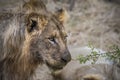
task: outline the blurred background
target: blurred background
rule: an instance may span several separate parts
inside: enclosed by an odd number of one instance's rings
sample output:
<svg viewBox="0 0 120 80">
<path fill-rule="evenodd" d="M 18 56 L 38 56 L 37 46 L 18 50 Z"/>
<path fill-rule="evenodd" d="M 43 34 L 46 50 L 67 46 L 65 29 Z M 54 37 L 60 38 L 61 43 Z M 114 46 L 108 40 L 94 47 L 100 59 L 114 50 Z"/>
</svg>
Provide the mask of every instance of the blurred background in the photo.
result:
<svg viewBox="0 0 120 80">
<path fill-rule="evenodd" d="M 72 49 L 78 47 L 83 47 L 88 45 L 90 41 L 96 48 L 99 48 L 103 50 L 108 50 L 109 46 L 115 45 L 120 46 L 120 1 L 118 0 L 43 0 L 47 6 L 50 11 L 54 12 L 56 8 L 64 8 L 67 10 L 68 14 L 68 19 L 65 24 L 65 27 L 68 33 L 68 44 L 70 49 Z M 21 6 L 25 1 L 29 1 L 27 0 L 0 0 L 0 12 L 3 12 L 12 10 L 16 7 Z"/>
<path fill-rule="evenodd" d="M 120 46 L 120 5 L 119 0 L 54 0 L 54 3 L 65 8 L 68 12 L 69 18 L 65 25 L 67 31 L 69 35 L 68 39 L 68 43 L 71 49 L 75 48 L 76 47 L 81 47 L 86 46 L 90 43 L 89 42 L 93 44 L 97 48 L 99 48 L 103 50 L 108 50 L 109 47 L 113 45 L 117 45 Z M 53 4 L 52 2 L 51 4 Z"/>
</svg>

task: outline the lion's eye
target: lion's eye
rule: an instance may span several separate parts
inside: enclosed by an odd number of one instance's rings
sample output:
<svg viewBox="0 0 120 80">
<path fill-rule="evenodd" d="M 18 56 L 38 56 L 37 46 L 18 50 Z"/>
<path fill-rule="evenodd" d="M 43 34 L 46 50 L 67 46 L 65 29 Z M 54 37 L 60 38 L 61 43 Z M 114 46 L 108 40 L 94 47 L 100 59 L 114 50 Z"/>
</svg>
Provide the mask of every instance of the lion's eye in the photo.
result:
<svg viewBox="0 0 120 80">
<path fill-rule="evenodd" d="M 50 37 L 52 38 L 48 38 L 51 43 L 56 43 L 55 37 Z"/>
</svg>

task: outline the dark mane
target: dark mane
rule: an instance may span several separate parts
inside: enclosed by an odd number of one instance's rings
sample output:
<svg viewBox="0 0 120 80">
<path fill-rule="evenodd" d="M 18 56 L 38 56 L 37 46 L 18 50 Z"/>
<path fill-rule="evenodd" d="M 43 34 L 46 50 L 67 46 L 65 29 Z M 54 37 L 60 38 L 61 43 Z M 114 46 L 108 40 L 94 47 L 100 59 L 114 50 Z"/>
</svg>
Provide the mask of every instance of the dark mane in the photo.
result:
<svg viewBox="0 0 120 80">
<path fill-rule="evenodd" d="M 42 13 L 42 14 L 46 12 L 46 7 L 42 1 L 43 0 L 30 0 L 30 1 L 25 3 L 22 8 L 21 11 L 17 11 L 19 12 L 18 14 L 16 10 L 16 13 L 12 13 L 12 11 L 10 14 L 12 18 L 9 21 L 11 22 L 6 26 L 5 27 L 5 28 L 3 32 L 4 33 L 0 33 L 2 36 L 3 41 L 1 45 L 2 51 L 0 52 L 4 52 L 0 54 L 0 80 L 30 80 L 32 77 L 33 72 L 34 74 L 34 70 L 35 70 L 37 65 L 36 64 L 32 64 L 32 65 L 28 63 L 29 59 L 29 57 L 27 56 L 21 56 L 24 55 L 20 53 L 23 53 L 23 48 L 24 48 L 23 46 L 25 38 L 25 25 L 26 27 L 25 19 L 28 14 L 32 12 L 36 13 L 39 12 L 37 13 Z M 2 17 L 1 17 L 1 19 L 6 19 Z M 43 11 L 45 12 L 41 12 L 41 10 Z M 12 75 L 11 73 L 12 71 Z M 27 13 L 24 13 L 25 12 Z"/>
</svg>

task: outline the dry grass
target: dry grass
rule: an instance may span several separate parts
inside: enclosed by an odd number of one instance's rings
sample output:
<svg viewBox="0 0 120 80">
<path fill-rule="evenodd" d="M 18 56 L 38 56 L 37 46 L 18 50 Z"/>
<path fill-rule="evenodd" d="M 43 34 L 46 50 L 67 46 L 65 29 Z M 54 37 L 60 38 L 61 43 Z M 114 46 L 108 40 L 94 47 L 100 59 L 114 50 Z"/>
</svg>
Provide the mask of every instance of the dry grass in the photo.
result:
<svg viewBox="0 0 120 80">
<path fill-rule="evenodd" d="M 71 16 L 66 26 L 67 31 L 70 33 L 69 41 L 69 45 L 72 46 L 84 46 L 88 44 L 88 42 L 91 42 L 97 47 L 105 50 L 109 47 L 107 46 L 115 45 L 113 44 L 120 46 L 120 28 L 120 15 L 119 17 L 120 11 L 120 6 L 114 3 L 108 2 L 103 1 L 105 0 L 79 0 L 81 1 L 77 2 L 79 4 L 76 4 L 74 10 L 71 12 L 69 12 L 70 16 Z"/>
</svg>

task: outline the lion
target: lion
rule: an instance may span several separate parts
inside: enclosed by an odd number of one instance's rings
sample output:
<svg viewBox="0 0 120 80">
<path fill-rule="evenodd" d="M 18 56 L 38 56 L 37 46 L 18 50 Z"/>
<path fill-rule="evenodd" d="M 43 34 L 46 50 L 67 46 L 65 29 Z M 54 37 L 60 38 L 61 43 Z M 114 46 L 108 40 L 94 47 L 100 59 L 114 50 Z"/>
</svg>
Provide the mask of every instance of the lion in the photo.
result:
<svg viewBox="0 0 120 80">
<path fill-rule="evenodd" d="M 93 64 L 89 65 L 91 64 L 88 65 L 82 64 L 79 64 L 79 66 L 77 61 L 70 61 L 72 62 L 68 62 L 70 63 L 64 67 L 65 68 L 60 71 L 61 72 L 56 72 L 56 79 L 54 80 L 120 80 L 120 75 L 119 77 L 120 73 L 120 66 L 116 64 L 109 64 L 105 63 Z"/>
<path fill-rule="evenodd" d="M 6 18 L 3 22 L 6 22 L 3 26 L 1 21 L 0 23 L 1 27 L 0 26 L 1 31 L 0 36 L 0 51 L 1 49 L 0 58 L 0 80 L 32 80 L 36 69 L 40 64 L 46 64 L 49 68 L 51 71 L 55 71 L 60 70 L 71 60 L 71 56 L 69 51 L 67 47 L 67 34 L 65 31 L 64 24 L 63 26 L 64 19 L 61 19 L 61 14 L 56 13 L 54 13 L 54 14 L 48 11 L 44 3 L 40 0 L 29 0 L 31 1 L 25 3 L 20 11 L 19 11 L 12 15 L 6 21 Z M 60 12 L 61 11 L 63 17 L 63 10 L 57 10 Z M 8 25 L 6 26 L 5 26 L 6 24 Z"/>
</svg>

